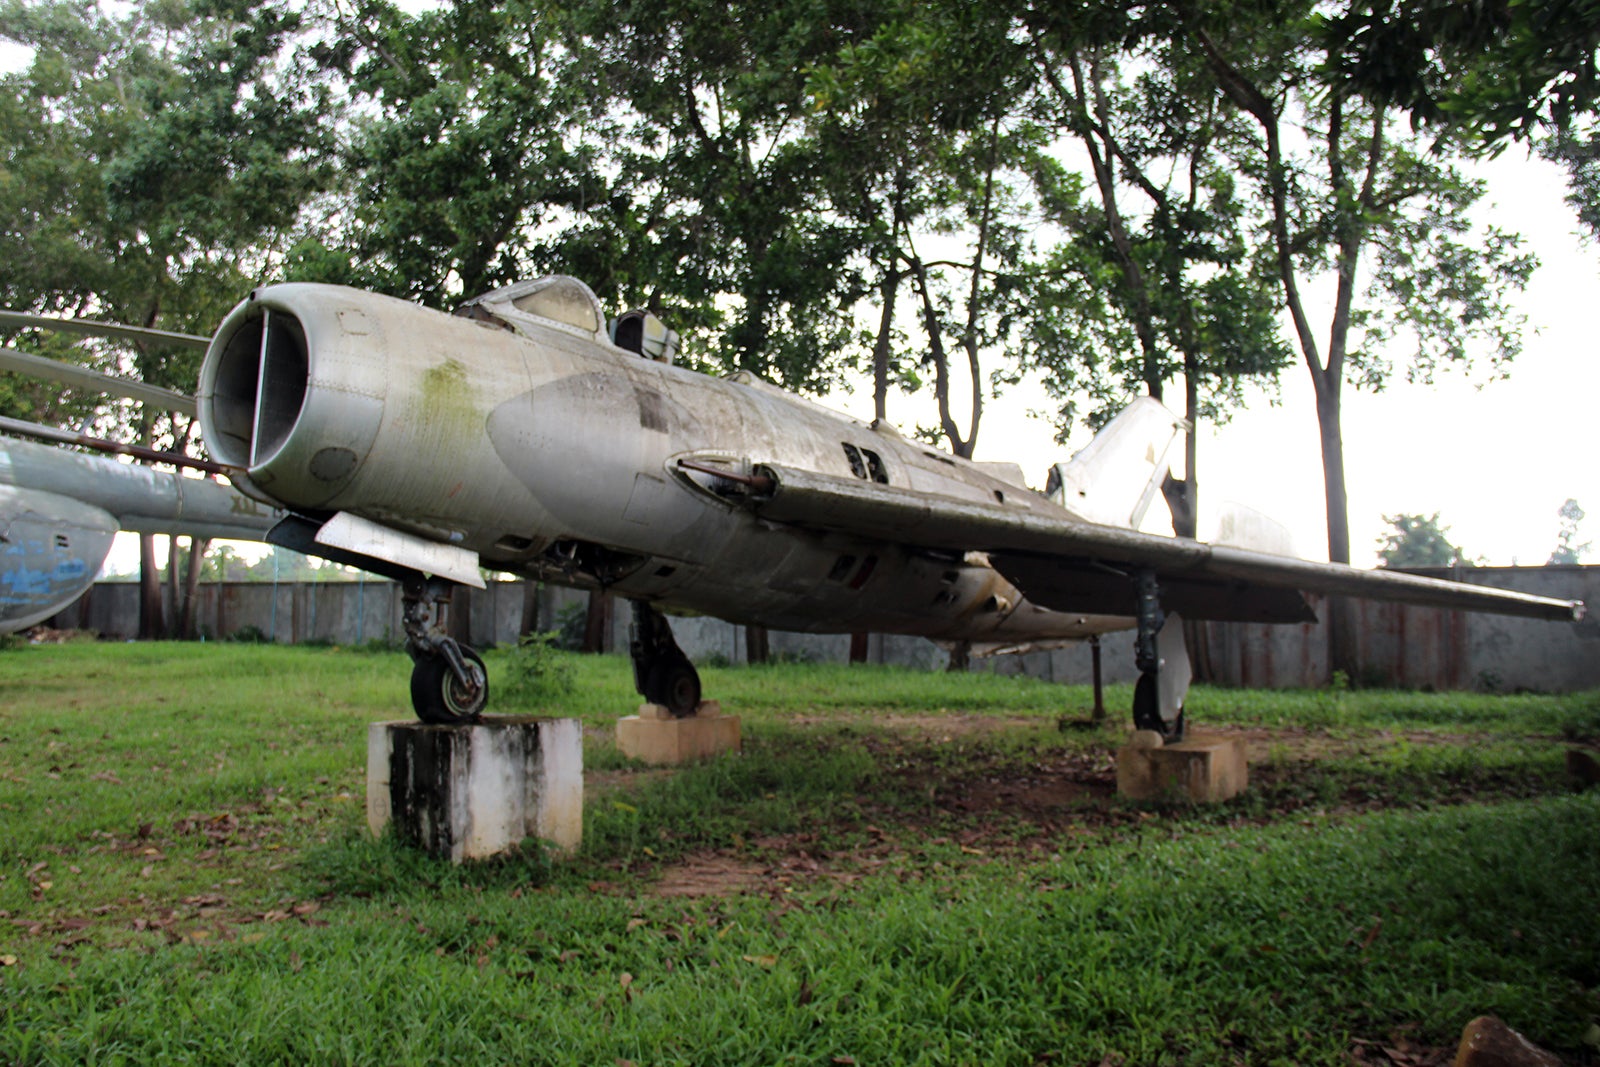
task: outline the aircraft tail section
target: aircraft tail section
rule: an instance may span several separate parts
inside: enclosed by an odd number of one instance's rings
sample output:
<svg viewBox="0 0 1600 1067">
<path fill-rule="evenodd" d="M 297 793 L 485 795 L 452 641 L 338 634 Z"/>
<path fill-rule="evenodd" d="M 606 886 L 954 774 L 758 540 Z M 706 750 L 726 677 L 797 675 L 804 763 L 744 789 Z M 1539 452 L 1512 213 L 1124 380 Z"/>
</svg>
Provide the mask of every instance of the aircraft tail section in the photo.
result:
<svg viewBox="0 0 1600 1067">
<path fill-rule="evenodd" d="M 1137 529 L 1169 470 L 1168 454 L 1175 438 L 1188 424 L 1156 400 L 1141 396 L 1103 427 L 1091 442 L 1066 462 L 1052 467 L 1046 493 L 1058 503 L 1086 519 L 1103 524 Z"/>
<path fill-rule="evenodd" d="M 1298 557 L 1289 529 L 1271 517 L 1244 505 L 1230 502 L 1224 505 L 1215 533 L 1210 540 L 1211 544 L 1256 551 L 1288 557 Z"/>
</svg>

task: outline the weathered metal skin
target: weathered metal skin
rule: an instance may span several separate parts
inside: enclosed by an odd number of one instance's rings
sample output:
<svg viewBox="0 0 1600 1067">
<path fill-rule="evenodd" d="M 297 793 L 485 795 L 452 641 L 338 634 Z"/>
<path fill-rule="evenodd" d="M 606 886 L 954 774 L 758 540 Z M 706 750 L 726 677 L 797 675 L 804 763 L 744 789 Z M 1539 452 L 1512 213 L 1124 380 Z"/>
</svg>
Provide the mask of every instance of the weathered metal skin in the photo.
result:
<svg viewBox="0 0 1600 1067">
<path fill-rule="evenodd" d="M 790 630 L 880 630 L 954 639 L 1013 640 L 1078 637 L 1127 627 L 1124 617 L 1049 612 L 1034 606 L 977 555 L 915 552 L 896 542 L 818 533 L 766 520 L 711 491 L 715 477 L 678 466 L 681 458 L 740 473 L 765 462 L 870 481 L 1069 519 L 1070 513 L 1041 497 L 925 446 L 808 403 L 750 377 L 718 379 L 642 358 L 610 344 L 601 329 L 520 315 L 515 331 L 364 292 L 328 286 L 284 285 L 259 290 L 225 320 L 206 357 L 198 400 L 201 421 L 217 459 L 245 467 L 252 491 L 306 515 L 343 511 L 476 552 L 485 567 L 581 586 L 603 583 L 620 596 Z"/>
<path fill-rule="evenodd" d="M 119 530 L 240 539 L 260 539 L 276 518 L 269 509 L 222 484 L 9 438 L 0 438 L 0 633 L 11 633 L 37 624 L 66 608 L 93 583 Z"/>
<path fill-rule="evenodd" d="M 210 346 L 202 373 L 198 413 L 217 459 L 247 469 L 243 487 L 316 523 L 322 546 L 382 545 L 354 556 L 473 583 L 480 565 L 577 586 L 601 586 L 635 600 L 788 630 L 895 632 L 955 640 L 1010 643 L 1077 638 L 1133 625 L 1135 578 L 1158 581 L 1161 609 L 1191 617 L 1286 622 L 1310 617 L 1301 593 L 1308 590 L 1561 620 L 1582 617 L 1583 604 L 1138 532 L 1136 516 L 1165 468 L 1141 434 L 1103 433 L 1090 448 L 1111 463 L 1131 450 L 1138 476 L 1108 478 L 1133 492 L 1096 501 L 1089 483 L 1110 467 L 1075 464 L 1056 473 L 1103 517 L 1099 523 L 966 461 L 828 410 L 743 374 L 721 380 L 653 361 L 610 344 L 594 294 L 574 279 L 552 277 L 485 294 L 454 317 L 367 292 L 311 284 L 260 289 L 230 314 Z M 1170 412 L 1146 405 L 1129 424 L 1176 425 Z"/>
</svg>

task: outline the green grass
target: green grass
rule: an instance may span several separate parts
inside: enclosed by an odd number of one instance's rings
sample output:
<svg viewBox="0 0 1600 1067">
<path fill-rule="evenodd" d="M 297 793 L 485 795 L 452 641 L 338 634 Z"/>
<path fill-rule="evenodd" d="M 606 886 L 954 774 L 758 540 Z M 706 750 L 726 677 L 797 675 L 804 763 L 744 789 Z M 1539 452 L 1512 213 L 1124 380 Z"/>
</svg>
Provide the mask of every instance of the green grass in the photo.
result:
<svg viewBox="0 0 1600 1067">
<path fill-rule="evenodd" d="M 364 834 L 365 724 L 404 713 L 406 660 L 398 654 L 217 645 L 73 645 L 0 654 L 0 1064 L 188 1062 L 873 1063 L 1345 1063 L 1357 1040 L 1450 1046 L 1468 1018 L 1490 1011 L 1576 1063 L 1594 1055 L 1584 1036 L 1600 1018 L 1600 792 L 1573 796 L 1561 770 L 1563 736 L 1592 737 L 1597 697 L 1197 691 L 1190 713 L 1208 723 L 1272 730 L 1245 797 L 1210 809 L 1120 803 L 1105 788 L 1118 731 L 1060 732 L 1055 720 L 1087 709 L 1087 691 L 1008 678 L 798 665 L 703 671 L 707 693 L 744 718 L 746 752 L 669 774 L 631 767 L 610 742 L 610 724 L 637 704 L 625 659 L 572 657 L 574 689 L 554 711 L 585 720 L 587 765 L 604 771 L 588 791 L 584 846 L 577 858 L 553 859 L 535 848 L 493 863 L 452 867 Z M 742 876 L 741 891 L 692 899 L 658 891 L 694 863 L 718 863 Z M 1029 783 L 1083 783 L 1083 794 L 1041 802 Z"/>
</svg>

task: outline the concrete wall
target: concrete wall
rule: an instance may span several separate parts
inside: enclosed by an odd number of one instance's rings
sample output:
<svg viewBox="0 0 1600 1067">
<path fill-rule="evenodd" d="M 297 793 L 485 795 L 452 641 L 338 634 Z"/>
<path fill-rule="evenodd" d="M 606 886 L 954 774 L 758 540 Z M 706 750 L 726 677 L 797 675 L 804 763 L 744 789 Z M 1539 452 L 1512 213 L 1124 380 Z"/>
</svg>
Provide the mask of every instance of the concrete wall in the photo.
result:
<svg viewBox="0 0 1600 1067">
<path fill-rule="evenodd" d="M 1446 611 L 1370 601 L 1354 601 L 1361 672 L 1357 684 L 1447 690 L 1533 691 L 1563 692 L 1600 686 L 1600 566 L 1548 566 L 1421 570 L 1416 573 L 1564 599 L 1580 599 L 1593 606 L 1594 614 L 1579 623 L 1555 623 L 1485 614 Z M 1326 627 L 1322 622 L 1295 626 L 1206 623 L 1204 647 L 1191 649 L 1199 660 L 1208 656 L 1210 675 L 1218 684 L 1270 688 L 1316 687 L 1329 683 Z"/>
<path fill-rule="evenodd" d="M 1358 683 L 1410 688 L 1563 691 L 1600 687 L 1600 616 L 1577 623 L 1555 623 L 1356 601 L 1362 668 Z M 213 640 L 251 627 L 280 644 L 314 641 L 344 644 L 402 641 L 401 600 L 397 584 L 376 579 L 360 582 L 203 584 L 199 589 L 196 616 L 199 632 Z M 1275 688 L 1320 687 L 1329 683 L 1326 633 L 1321 623 L 1291 626 L 1207 623 L 1192 626 L 1190 646 L 1198 677 L 1224 685 Z M 1428 574 L 1592 603 L 1600 612 L 1600 567 L 1483 568 Z M 480 647 L 516 642 L 528 603 L 527 582 L 494 582 L 456 602 L 470 617 L 467 641 Z M 133 583 L 98 583 L 79 603 L 51 620 L 56 628 L 95 630 L 109 637 L 126 638 L 137 633 L 138 589 Z M 1062 683 L 1086 683 L 1091 677 L 1091 650 L 1082 643 L 1062 649 L 974 660 L 972 669 L 1033 676 Z M 744 628 L 706 616 L 672 619 L 677 642 L 695 661 L 736 664 L 746 660 Z M 868 638 L 867 661 L 941 670 L 949 660 L 944 650 L 926 639 L 874 634 Z M 850 636 L 771 632 L 768 646 L 773 657 L 843 663 L 849 659 Z M 543 585 L 532 591 L 538 630 L 555 629 L 564 613 L 583 610 L 587 594 Z M 1135 679 L 1132 633 L 1109 634 L 1102 641 L 1102 670 L 1108 684 Z M 623 601 L 616 605 L 608 635 L 611 650 L 626 651 L 630 611 Z"/>
</svg>

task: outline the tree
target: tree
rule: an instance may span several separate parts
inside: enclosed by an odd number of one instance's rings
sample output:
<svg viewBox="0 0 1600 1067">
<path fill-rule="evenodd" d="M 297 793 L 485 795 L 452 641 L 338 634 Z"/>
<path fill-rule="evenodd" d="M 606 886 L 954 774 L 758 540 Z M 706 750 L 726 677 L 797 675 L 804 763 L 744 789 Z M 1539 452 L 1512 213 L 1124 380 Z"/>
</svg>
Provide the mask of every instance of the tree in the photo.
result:
<svg viewBox="0 0 1600 1067">
<path fill-rule="evenodd" d="M 1558 511 L 1560 526 L 1557 545 L 1548 560 L 1548 564 L 1578 564 L 1583 556 L 1591 546 L 1590 542 L 1577 543 L 1578 527 L 1585 517 L 1585 513 L 1574 499 L 1568 498 Z"/>
<path fill-rule="evenodd" d="M 595 99 L 594 86 L 568 76 L 570 64 L 554 40 L 560 21 L 519 0 L 503 6 L 455 5 L 407 15 L 388 3 L 367 0 L 335 10 L 333 23 L 308 52 L 325 71 L 340 78 L 354 109 L 342 155 L 340 194 L 323 208 L 330 222 L 304 235 L 291 253 L 290 278 L 358 285 L 439 308 L 540 272 L 550 259 L 540 231 L 563 227 L 608 193 L 586 143 L 569 143 L 588 101 Z"/>
<path fill-rule="evenodd" d="M 1449 528 L 1440 525 L 1438 512 L 1428 516 L 1404 513 L 1393 516 L 1384 516 L 1384 521 L 1394 528 L 1378 541 L 1381 566 L 1391 568 L 1443 567 L 1470 564 L 1459 547 L 1451 543 L 1448 538 Z"/>
<path fill-rule="evenodd" d="M 1255 134 L 1234 147 L 1262 214 L 1261 265 L 1279 280 L 1300 353 L 1315 388 L 1325 487 L 1329 560 L 1349 563 L 1348 511 L 1340 414 L 1345 382 L 1381 389 L 1396 371 L 1383 352 L 1393 343 L 1408 339 L 1414 347 L 1403 376 L 1426 383 L 1440 370 L 1482 358 L 1499 374 L 1520 349 L 1520 319 L 1509 307 L 1509 297 L 1526 283 L 1536 260 L 1519 252 L 1518 238 L 1490 227 L 1475 234 L 1467 214 L 1484 190 L 1449 162 L 1449 139 L 1437 139 L 1430 150 L 1402 131 L 1399 111 L 1382 97 L 1364 97 L 1359 83 L 1339 75 L 1345 56 L 1316 47 L 1317 17 L 1296 3 L 1274 11 L 1271 25 L 1249 21 L 1199 21 L 1190 31 L 1220 89 L 1256 124 Z M 1332 281 L 1331 308 L 1322 337 L 1313 323 L 1307 286 L 1323 277 Z"/>
<path fill-rule="evenodd" d="M 299 66 L 277 62 L 299 27 L 299 17 L 263 0 L 174 0 L 111 14 L 90 0 L 9 1 L 0 6 L 0 36 L 35 50 L 29 69 L 0 80 L 0 156 L 9 175 L 26 176 L 26 182 L 0 182 L 0 198 L 23 196 L 0 238 L 0 298 L 10 307 L 99 317 L 180 331 L 207 332 L 271 261 L 271 236 L 286 229 L 328 175 L 319 161 L 327 139 L 318 120 L 326 112 L 326 95 L 298 77 Z M 195 352 L 138 344 L 123 369 L 152 384 L 192 391 L 200 358 Z M 120 413 L 140 442 L 186 452 L 197 427 L 176 414 L 119 406 L 100 409 L 108 417 Z M 153 541 L 141 538 L 142 636 L 163 634 Z M 95 348 L 107 362 L 119 362 L 109 349 Z"/>
<path fill-rule="evenodd" d="M 1600 46 L 1600 5 L 1591 0 L 1545 0 L 1539 3 L 1460 4 L 1444 2 L 1356 5 L 1313 26 L 1331 54 L 1339 57 L 1341 72 L 1370 96 L 1382 97 L 1408 113 L 1414 126 L 1444 130 L 1479 152 L 1497 152 L 1512 140 L 1525 140 L 1568 170 L 1571 195 L 1567 198 L 1590 233 L 1600 239 L 1600 175 L 1597 171 L 1596 108 L 1600 101 L 1600 70 L 1595 59 Z"/>
<path fill-rule="evenodd" d="M 1237 136 L 1237 118 L 1212 85 L 1167 42 L 1130 53 L 1114 43 L 1086 38 L 1079 27 L 1045 22 L 1034 27 L 1042 74 L 1041 91 L 1058 124 L 1077 138 L 1088 158 L 1099 203 L 1090 207 L 1050 189 L 1060 187 L 1054 173 L 1040 200 L 1056 208 L 1054 219 L 1072 235 L 1056 263 L 1083 278 L 1079 286 L 1060 285 L 1034 324 L 1036 360 L 1051 370 L 1046 385 L 1068 411 L 1084 384 L 1100 404 L 1091 421 L 1102 422 L 1137 387 L 1162 400 L 1166 383 L 1183 374 L 1187 433 L 1185 479 L 1167 487 L 1175 534 L 1196 537 L 1198 512 L 1196 433 L 1201 418 L 1222 419 L 1247 378 L 1273 378 L 1292 357 L 1278 332 L 1276 286 L 1253 268 L 1247 252 L 1247 222 L 1221 142 Z"/>
</svg>

